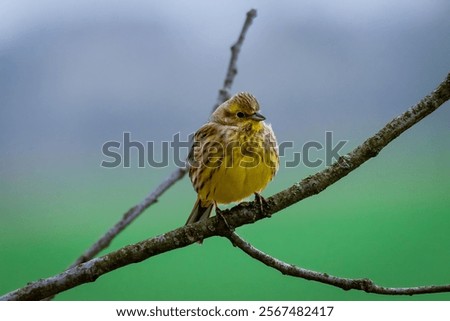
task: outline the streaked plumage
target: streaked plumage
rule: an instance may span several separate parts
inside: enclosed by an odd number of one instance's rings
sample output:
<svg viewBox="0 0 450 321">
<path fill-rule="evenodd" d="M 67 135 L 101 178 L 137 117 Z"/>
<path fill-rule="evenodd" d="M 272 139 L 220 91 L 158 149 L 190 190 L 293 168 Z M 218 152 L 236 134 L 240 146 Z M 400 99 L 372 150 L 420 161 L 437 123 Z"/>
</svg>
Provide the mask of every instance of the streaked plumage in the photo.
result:
<svg viewBox="0 0 450 321">
<path fill-rule="evenodd" d="M 259 105 L 255 97 L 248 93 L 238 93 L 217 108 L 211 116 L 209 122 L 202 126 L 194 135 L 194 142 L 188 157 L 189 163 L 189 176 L 198 195 L 193 210 L 186 223 L 187 224 L 208 218 L 214 205 L 237 202 L 255 193 L 261 192 L 272 179 L 278 168 L 279 163 L 277 141 L 270 125 L 264 123 L 265 117 L 259 114 Z"/>
</svg>

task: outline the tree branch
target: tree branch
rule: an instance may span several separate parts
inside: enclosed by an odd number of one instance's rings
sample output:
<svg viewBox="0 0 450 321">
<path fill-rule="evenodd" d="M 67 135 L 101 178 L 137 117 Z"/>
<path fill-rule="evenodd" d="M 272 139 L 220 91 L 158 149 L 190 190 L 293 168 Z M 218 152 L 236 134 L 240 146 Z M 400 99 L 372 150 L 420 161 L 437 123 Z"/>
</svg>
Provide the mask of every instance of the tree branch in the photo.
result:
<svg viewBox="0 0 450 321">
<path fill-rule="evenodd" d="M 387 145 L 402 133 L 438 108 L 450 98 L 450 73 L 446 79 L 428 96 L 423 99 L 416 105 L 384 126 L 381 130 L 347 155 L 340 157 L 338 161 L 322 171 L 308 177 L 267 199 L 267 205 L 262 214 L 259 208 L 259 204 L 252 202 L 245 202 L 221 213 L 226 216 L 227 224 L 222 220 L 215 217 L 179 228 L 161 235 L 122 248 L 106 255 L 78 265 L 58 275 L 33 282 L 22 288 L 1 296 L 0 300 L 39 300 L 74 287 L 81 284 L 95 281 L 99 276 L 124 266 L 142 261 L 156 255 L 175 249 L 184 247 L 201 240 L 214 236 L 227 236 L 230 232 L 227 226 L 234 228 L 266 218 L 268 214 L 274 214 L 291 205 L 308 197 L 319 193 L 357 168 L 366 161 L 375 156 Z"/>
<path fill-rule="evenodd" d="M 177 168 L 154 190 L 143 200 L 138 204 L 129 209 L 123 216 L 121 220 L 119 221 L 111 228 L 76 260 L 69 268 L 72 268 L 80 263 L 85 262 L 96 256 L 99 252 L 108 247 L 112 240 L 150 206 L 157 202 L 158 198 L 173 185 L 179 180 L 183 178 L 186 173 L 186 168 Z"/>
<path fill-rule="evenodd" d="M 257 11 L 255 9 L 251 9 L 251 10 L 247 12 L 247 16 L 243 26 L 240 34 L 236 43 L 231 46 L 231 56 L 224 83 L 223 88 L 219 90 L 219 94 L 217 102 L 213 109 L 213 111 L 221 104 L 227 100 L 231 97 L 230 91 L 234 78 L 237 73 L 237 61 L 240 50 L 245 39 L 245 36 L 248 30 L 254 19 L 257 15 Z"/>
<path fill-rule="evenodd" d="M 113 239 L 129 225 L 149 207 L 153 204 L 157 202 L 158 198 L 173 185 L 184 177 L 187 171 L 186 168 L 177 168 L 162 182 L 143 200 L 138 204 L 129 209 L 116 224 L 112 227 L 79 257 L 76 260 L 68 269 L 72 268 L 95 257 L 96 255 L 109 246 Z M 217 103 L 213 108 L 213 111 L 230 97 L 229 91 L 237 73 L 237 62 L 240 50 L 246 35 L 247 31 L 256 15 L 256 10 L 252 9 L 247 13 L 247 17 L 237 41 L 231 48 L 232 52 L 223 87 L 219 92 Z M 44 298 L 49 301 L 54 297 Z"/>
<path fill-rule="evenodd" d="M 129 209 L 116 224 L 112 227 L 77 259 L 69 268 L 70 269 L 83 262 L 90 260 L 103 250 L 108 247 L 112 240 L 129 225 L 141 214 L 149 207 L 156 202 L 160 196 L 178 181 L 182 179 L 186 173 L 186 168 L 177 168 L 162 182 L 143 200 L 138 204 Z M 236 66 L 240 50 L 244 41 L 246 33 L 257 13 L 255 9 L 251 9 L 247 14 L 242 30 L 236 43 L 231 48 L 232 52 L 224 83 L 223 88 L 219 90 L 219 95 L 217 101 L 217 105 L 214 106 L 213 111 L 230 97 L 229 91 L 233 83 L 237 70 Z"/>
<path fill-rule="evenodd" d="M 251 257 L 261 262 L 266 265 L 279 271 L 284 275 L 288 275 L 296 277 L 319 282 L 340 288 L 347 291 L 352 289 L 364 291 L 368 293 L 391 295 L 405 295 L 426 294 L 446 292 L 450 292 L 450 284 L 446 285 L 439 285 L 411 287 L 401 288 L 383 287 L 376 284 L 371 280 L 366 278 L 356 279 L 343 278 L 330 275 L 326 273 L 318 272 L 298 267 L 294 265 L 286 263 L 263 252 L 254 247 L 232 231 L 227 237 L 231 241 L 233 245 L 238 247 Z"/>
</svg>

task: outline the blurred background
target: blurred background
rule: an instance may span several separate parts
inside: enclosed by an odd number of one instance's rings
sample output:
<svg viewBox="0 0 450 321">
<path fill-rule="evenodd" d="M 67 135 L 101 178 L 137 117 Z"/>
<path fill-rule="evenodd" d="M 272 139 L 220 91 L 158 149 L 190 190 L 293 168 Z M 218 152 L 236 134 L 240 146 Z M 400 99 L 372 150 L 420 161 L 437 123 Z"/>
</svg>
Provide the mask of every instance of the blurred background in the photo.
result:
<svg viewBox="0 0 450 321">
<path fill-rule="evenodd" d="M 103 160 L 112 160 L 102 155 L 102 145 L 108 141 L 122 141 L 123 132 L 129 132 L 133 141 L 155 141 L 155 160 L 160 160 L 161 141 L 170 141 L 177 132 L 183 140 L 206 121 L 223 83 L 232 45 L 236 40 L 248 10 L 254 7 L 259 11 L 241 51 L 233 92 L 250 91 L 259 99 L 261 110 L 273 127 L 279 142 L 292 141 L 294 145 L 282 159 L 282 165 L 308 141 L 325 142 L 325 131 L 332 131 L 334 141 L 348 140 L 340 154 L 350 151 L 392 119 L 432 91 L 450 71 L 450 2 L 442 1 L 208 1 L 15 1 L 0 1 L 0 258 L 0 295 L 38 279 L 51 276 L 64 270 L 131 207 L 142 200 L 176 166 L 139 168 L 136 150 L 132 151 L 130 168 L 118 167 L 109 169 L 99 166 Z M 320 194 L 289 208 L 269 219 L 236 230 L 240 235 L 265 252 L 295 265 L 343 277 L 366 277 L 383 286 L 400 287 L 450 283 L 450 168 L 450 112 L 448 103 L 394 141 L 376 157 Z M 450 300 L 450 294 L 403 297 L 378 296 L 354 291 L 346 292 L 326 285 L 288 277 L 266 267 L 230 245 L 226 239 L 217 237 L 196 245 L 173 251 L 107 274 L 96 281 L 59 294 L 56 300 Z M 183 225 L 197 197 L 186 177 L 117 237 L 103 254 Z M 301 164 L 293 168 L 283 168 L 262 195 L 268 196 L 325 167 L 309 168 Z M 311 159 L 324 157 L 323 150 L 311 155 Z"/>
</svg>

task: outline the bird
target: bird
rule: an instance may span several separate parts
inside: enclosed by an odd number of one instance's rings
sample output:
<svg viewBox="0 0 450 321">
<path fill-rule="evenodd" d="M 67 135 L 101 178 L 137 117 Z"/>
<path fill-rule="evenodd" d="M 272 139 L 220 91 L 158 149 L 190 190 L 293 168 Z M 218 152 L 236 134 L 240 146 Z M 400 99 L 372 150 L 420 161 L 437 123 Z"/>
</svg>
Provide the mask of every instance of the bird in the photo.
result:
<svg viewBox="0 0 450 321">
<path fill-rule="evenodd" d="M 240 201 L 254 194 L 255 200 L 260 202 L 262 212 L 265 199 L 259 194 L 274 177 L 279 167 L 278 145 L 271 125 L 264 122 L 265 118 L 260 112 L 260 107 L 256 98 L 248 92 L 239 92 L 223 103 L 211 114 L 209 121 L 195 132 L 192 145 L 187 160 L 190 180 L 197 194 L 197 200 L 187 220 L 186 225 L 209 218 L 214 207 L 216 208 L 216 213 L 222 217 L 218 204 L 227 204 Z"/>
</svg>

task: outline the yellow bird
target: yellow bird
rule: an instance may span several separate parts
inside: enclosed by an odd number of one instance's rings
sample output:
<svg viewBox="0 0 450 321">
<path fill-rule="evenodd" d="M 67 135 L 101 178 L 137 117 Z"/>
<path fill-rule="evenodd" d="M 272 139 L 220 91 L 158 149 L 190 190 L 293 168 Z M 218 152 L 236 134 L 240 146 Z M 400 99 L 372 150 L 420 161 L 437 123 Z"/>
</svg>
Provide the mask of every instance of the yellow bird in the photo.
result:
<svg viewBox="0 0 450 321">
<path fill-rule="evenodd" d="M 260 107 L 255 97 L 249 93 L 243 92 L 235 95 L 218 107 L 211 116 L 209 122 L 202 126 L 194 135 L 194 141 L 188 157 L 189 175 L 197 195 L 197 200 L 186 224 L 192 223 L 208 218 L 213 207 L 216 206 L 216 213 L 221 214 L 216 204 L 225 204 L 239 201 L 253 194 L 261 203 L 264 199 L 259 194 L 273 178 L 277 171 L 279 166 L 278 147 L 275 136 L 270 125 L 264 122 L 265 117 L 259 113 Z"/>
</svg>

